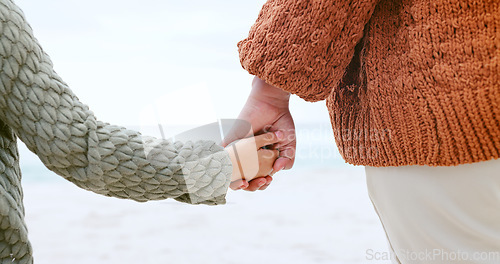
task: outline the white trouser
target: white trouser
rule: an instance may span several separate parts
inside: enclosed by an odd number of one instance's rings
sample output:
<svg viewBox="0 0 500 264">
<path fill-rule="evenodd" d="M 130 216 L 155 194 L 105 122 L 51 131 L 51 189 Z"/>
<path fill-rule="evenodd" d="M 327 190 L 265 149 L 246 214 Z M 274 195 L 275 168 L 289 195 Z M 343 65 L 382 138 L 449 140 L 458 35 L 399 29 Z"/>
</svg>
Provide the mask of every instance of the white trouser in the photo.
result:
<svg viewBox="0 0 500 264">
<path fill-rule="evenodd" d="M 473 264 L 500 263 L 500 159 L 448 167 L 412 166 L 390 167 L 365 167 L 369 195 L 382 223 L 389 241 L 393 263 L 409 264 L 420 263 L 462 263 Z"/>
</svg>

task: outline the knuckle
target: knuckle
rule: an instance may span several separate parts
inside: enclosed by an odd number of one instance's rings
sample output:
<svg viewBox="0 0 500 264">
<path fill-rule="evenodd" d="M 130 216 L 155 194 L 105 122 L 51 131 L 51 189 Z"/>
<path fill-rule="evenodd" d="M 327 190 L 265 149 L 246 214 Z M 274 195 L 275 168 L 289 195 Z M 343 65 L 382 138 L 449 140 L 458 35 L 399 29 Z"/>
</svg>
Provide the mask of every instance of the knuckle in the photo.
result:
<svg viewBox="0 0 500 264">
<path fill-rule="evenodd" d="M 267 159 L 272 159 L 275 155 L 273 151 L 268 150 L 265 152 L 265 156 L 263 156 Z"/>
</svg>

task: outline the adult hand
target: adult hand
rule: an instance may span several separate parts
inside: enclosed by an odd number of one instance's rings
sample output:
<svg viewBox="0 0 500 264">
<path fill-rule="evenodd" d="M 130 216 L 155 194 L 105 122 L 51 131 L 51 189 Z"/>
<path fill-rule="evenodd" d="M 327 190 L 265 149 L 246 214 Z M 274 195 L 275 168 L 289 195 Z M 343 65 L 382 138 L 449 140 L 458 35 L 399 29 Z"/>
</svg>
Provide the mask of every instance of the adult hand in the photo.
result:
<svg viewBox="0 0 500 264">
<path fill-rule="evenodd" d="M 280 131 L 284 132 L 284 139 L 279 143 L 272 147 L 279 150 L 279 157 L 275 162 L 273 166 L 273 174 L 283 169 L 288 169 L 292 168 L 295 157 L 296 142 L 294 122 L 289 110 L 289 102 L 290 94 L 277 87 L 268 84 L 257 77 L 255 77 L 252 84 L 252 90 L 245 105 L 240 113 L 238 119 L 248 122 L 252 125 L 252 134 L 259 134 Z M 272 175 L 264 177 L 257 178 L 249 182 L 242 180 L 232 182 L 230 186 L 233 190 L 243 189 L 249 191 L 264 190 L 268 187 L 272 180 Z M 224 141 L 226 145 L 233 141 L 242 137 L 237 138 L 234 134 L 230 133 Z"/>
</svg>

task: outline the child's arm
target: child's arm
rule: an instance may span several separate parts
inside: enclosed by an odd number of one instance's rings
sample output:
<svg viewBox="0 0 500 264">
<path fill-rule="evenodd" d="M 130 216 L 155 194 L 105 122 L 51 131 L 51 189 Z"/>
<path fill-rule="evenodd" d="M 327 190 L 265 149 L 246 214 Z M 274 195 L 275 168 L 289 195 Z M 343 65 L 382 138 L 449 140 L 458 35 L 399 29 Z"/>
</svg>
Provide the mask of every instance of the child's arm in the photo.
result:
<svg viewBox="0 0 500 264">
<path fill-rule="evenodd" d="M 229 186 L 232 169 L 230 157 L 224 149 L 213 142 L 203 141 L 182 143 L 143 137 L 140 133 L 98 121 L 86 105 L 82 104 L 53 69 L 49 56 L 45 54 L 35 38 L 20 9 L 11 1 L 0 1 L 0 118 L 27 146 L 51 170 L 80 187 L 103 195 L 142 201 L 172 198 L 191 203 L 221 204 L 225 202 L 225 195 Z"/>
</svg>

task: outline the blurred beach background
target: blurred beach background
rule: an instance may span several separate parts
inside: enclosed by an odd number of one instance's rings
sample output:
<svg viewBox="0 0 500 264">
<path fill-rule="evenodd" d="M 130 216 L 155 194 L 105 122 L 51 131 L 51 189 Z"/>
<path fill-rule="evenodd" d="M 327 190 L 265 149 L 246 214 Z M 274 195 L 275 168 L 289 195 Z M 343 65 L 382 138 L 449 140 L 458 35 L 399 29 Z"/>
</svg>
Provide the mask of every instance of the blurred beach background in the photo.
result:
<svg viewBox="0 0 500 264">
<path fill-rule="evenodd" d="M 384 232 L 367 194 L 363 167 L 345 164 L 336 148 L 325 102 L 307 103 L 293 96 L 290 107 L 296 123 L 298 145 L 296 163 L 292 170 L 278 173 L 268 190 L 254 193 L 228 191 L 228 205 L 213 207 L 188 205 L 169 200 L 143 203 L 104 197 L 80 189 L 51 172 L 21 143 L 20 147 L 27 222 L 37 264 L 121 263 L 234 264 L 259 263 L 387 263 L 391 261 L 373 259 L 376 252 L 382 254 L 387 252 Z M 103 121 L 136 129 L 152 128 L 143 133 L 158 136 L 160 131 L 153 129 L 158 123 L 165 124 L 167 137 L 185 130 L 226 118 L 236 118 L 250 90 L 252 77 L 240 67 L 236 44 L 245 37 L 265 0 L 232 1 L 228 0 L 187 0 L 99 1 L 53 0 L 49 1 L 17 0 L 45 51 L 51 56 L 56 70 L 79 98 Z"/>
</svg>

